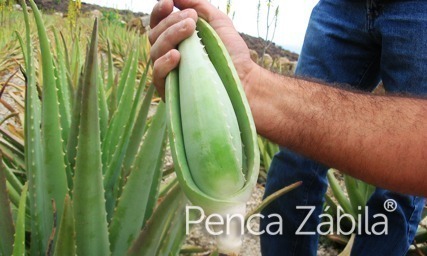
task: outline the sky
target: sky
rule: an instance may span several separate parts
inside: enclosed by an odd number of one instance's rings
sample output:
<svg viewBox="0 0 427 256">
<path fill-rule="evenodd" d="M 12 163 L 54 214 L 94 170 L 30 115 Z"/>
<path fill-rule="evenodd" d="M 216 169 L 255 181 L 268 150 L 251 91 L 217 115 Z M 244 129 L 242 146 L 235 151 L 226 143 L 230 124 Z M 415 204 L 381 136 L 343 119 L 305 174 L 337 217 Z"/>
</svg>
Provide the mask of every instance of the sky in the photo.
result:
<svg viewBox="0 0 427 256">
<path fill-rule="evenodd" d="M 270 20 L 272 18 L 277 6 L 279 6 L 279 12 L 276 30 L 274 35 L 273 42 L 281 46 L 285 49 L 298 53 L 300 52 L 311 11 L 319 0 L 271 0 L 271 9 Z M 267 9 L 267 0 L 231 0 L 231 10 L 229 15 L 233 20 L 234 25 L 239 32 L 266 39 L 267 35 L 266 31 Z M 155 0 L 81 0 L 84 2 L 121 9 L 126 9 L 138 12 L 150 13 L 153 7 L 158 2 Z M 211 4 L 218 8 L 222 11 L 226 12 L 227 0 L 210 0 Z M 258 1 L 261 3 L 259 29 L 257 29 L 257 11 Z M 271 24 L 268 36 L 268 40 L 272 39 L 273 30 L 274 24 Z"/>
</svg>

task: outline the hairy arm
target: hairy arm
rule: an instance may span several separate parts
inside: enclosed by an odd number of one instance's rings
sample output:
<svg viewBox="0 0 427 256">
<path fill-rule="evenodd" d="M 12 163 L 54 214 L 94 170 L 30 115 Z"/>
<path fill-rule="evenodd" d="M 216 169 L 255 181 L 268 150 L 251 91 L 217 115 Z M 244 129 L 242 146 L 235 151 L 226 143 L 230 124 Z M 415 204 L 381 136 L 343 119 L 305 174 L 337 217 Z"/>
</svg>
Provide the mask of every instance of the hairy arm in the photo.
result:
<svg viewBox="0 0 427 256">
<path fill-rule="evenodd" d="M 380 187 L 400 192 L 427 196 L 427 121 L 427 100 L 393 96 L 381 96 L 349 91 L 332 87 L 309 81 L 276 75 L 256 66 L 245 83 L 245 89 L 254 117 L 258 132 L 269 139 L 325 164 Z"/>
</svg>

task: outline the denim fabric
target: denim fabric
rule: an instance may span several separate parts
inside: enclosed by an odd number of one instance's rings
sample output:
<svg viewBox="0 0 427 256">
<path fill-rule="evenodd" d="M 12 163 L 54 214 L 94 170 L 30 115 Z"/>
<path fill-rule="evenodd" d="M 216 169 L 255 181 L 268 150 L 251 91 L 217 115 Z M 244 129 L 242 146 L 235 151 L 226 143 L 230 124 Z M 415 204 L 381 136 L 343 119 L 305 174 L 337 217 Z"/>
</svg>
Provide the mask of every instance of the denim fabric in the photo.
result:
<svg viewBox="0 0 427 256">
<path fill-rule="evenodd" d="M 372 91 L 382 79 L 387 91 L 397 93 L 423 96 L 427 95 L 427 1 L 423 0 L 320 0 L 312 12 L 298 66 L 295 75 L 337 84 L 346 84 L 357 90 Z M 266 256 L 289 255 L 316 255 L 319 235 L 295 235 L 296 231 L 307 215 L 308 210 L 297 210 L 295 206 L 315 206 L 316 210 L 311 215 L 302 231 L 316 231 L 324 200 L 324 194 L 327 188 L 326 172 L 329 168 L 284 148 L 274 157 L 268 174 L 265 197 L 279 189 L 299 180 L 303 181 L 302 186 L 278 199 L 261 213 L 265 216 L 275 212 L 283 217 L 283 234 L 270 236 L 265 232 L 261 237 L 262 254 Z M 373 216 L 378 213 L 386 214 L 388 221 L 388 235 L 378 236 L 365 234 L 357 235 L 351 255 L 405 255 L 414 236 L 425 203 L 423 198 L 395 193 L 383 189 L 377 188 L 368 202 L 369 210 L 368 216 L 363 216 L 369 223 L 374 224 Z M 394 199 L 399 207 L 392 214 L 384 210 L 384 202 L 388 199 Z M 269 218 L 263 218 L 260 229 L 265 230 L 269 223 Z"/>
</svg>

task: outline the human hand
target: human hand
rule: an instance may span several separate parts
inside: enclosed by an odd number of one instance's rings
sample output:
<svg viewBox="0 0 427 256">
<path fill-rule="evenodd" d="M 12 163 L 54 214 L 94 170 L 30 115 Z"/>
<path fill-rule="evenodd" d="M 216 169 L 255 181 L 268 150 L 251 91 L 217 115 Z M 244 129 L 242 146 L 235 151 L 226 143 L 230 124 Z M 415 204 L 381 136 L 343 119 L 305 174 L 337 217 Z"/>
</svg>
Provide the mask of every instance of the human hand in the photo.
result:
<svg viewBox="0 0 427 256">
<path fill-rule="evenodd" d="M 153 82 L 161 96 L 164 97 L 164 88 L 166 76 L 178 65 L 181 56 L 176 48 L 179 43 L 191 35 L 195 29 L 198 16 L 206 20 L 213 27 L 220 37 L 225 45 L 231 57 L 238 74 L 244 86 L 248 83 L 251 70 L 257 65 L 250 59 L 249 49 L 234 27 L 228 16 L 213 6 L 207 0 L 160 0 L 153 9 L 150 22 L 151 29 L 149 34 L 149 38 L 151 45 L 151 57 L 153 61 Z M 181 10 L 177 12 L 172 12 L 174 5 Z"/>
</svg>

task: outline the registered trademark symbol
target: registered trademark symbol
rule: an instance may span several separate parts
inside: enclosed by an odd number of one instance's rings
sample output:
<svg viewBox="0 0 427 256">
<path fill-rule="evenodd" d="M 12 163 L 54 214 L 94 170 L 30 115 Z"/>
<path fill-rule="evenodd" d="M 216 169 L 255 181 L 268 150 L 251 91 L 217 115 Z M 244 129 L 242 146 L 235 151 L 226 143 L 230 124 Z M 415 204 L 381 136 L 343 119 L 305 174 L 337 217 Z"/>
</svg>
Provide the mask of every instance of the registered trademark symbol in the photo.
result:
<svg viewBox="0 0 427 256">
<path fill-rule="evenodd" d="M 384 203 L 384 209 L 389 212 L 392 212 L 396 210 L 397 208 L 397 202 L 395 200 L 391 199 L 387 199 Z"/>
</svg>

